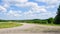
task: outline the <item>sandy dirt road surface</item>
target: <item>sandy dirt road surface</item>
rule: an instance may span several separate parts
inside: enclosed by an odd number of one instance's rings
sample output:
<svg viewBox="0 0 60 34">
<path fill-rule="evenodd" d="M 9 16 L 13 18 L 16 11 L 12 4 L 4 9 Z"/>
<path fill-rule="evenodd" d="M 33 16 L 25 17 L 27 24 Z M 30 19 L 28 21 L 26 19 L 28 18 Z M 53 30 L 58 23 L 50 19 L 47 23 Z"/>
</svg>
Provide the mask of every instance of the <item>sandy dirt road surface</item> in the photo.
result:
<svg viewBox="0 0 60 34">
<path fill-rule="evenodd" d="M 11 28 L 8 28 L 0 29 L 0 34 L 60 34 L 60 26 L 47 26 L 35 24 L 24 23 L 20 23 L 24 25 L 22 26 L 15 27 Z"/>
</svg>

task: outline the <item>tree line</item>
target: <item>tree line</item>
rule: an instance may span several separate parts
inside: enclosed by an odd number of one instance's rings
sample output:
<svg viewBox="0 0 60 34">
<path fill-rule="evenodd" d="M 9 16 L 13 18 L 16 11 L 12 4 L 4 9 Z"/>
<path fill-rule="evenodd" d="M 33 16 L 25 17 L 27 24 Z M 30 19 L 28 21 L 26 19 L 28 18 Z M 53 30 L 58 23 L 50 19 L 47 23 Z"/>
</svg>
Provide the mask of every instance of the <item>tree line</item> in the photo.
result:
<svg viewBox="0 0 60 34">
<path fill-rule="evenodd" d="M 52 24 L 54 19 L 52 18 L 48 18 L 50 19 L 46 19 L 42 20 L 41 19 L 37 19 L 25 20 L 0 20 L 0 22 L 20 22 L 25 23 L 23 22 L 29 23 L 33 23 L 44 24 Z"/>
</svg>

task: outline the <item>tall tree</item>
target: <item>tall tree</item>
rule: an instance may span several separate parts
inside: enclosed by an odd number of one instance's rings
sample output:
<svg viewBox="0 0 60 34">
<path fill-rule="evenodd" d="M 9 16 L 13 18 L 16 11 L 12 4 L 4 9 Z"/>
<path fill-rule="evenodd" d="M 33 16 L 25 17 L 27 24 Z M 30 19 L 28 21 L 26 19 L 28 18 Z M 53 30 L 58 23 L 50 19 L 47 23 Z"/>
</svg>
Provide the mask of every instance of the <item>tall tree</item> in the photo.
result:
<svg viewBox="0 0 60 34">
<path fill-rule="evenodd" d="M 60 4 L 57 12 L 57 15 L 56 15 L 54 23 L 56 24 L 60 24 Z"/>
</svg>

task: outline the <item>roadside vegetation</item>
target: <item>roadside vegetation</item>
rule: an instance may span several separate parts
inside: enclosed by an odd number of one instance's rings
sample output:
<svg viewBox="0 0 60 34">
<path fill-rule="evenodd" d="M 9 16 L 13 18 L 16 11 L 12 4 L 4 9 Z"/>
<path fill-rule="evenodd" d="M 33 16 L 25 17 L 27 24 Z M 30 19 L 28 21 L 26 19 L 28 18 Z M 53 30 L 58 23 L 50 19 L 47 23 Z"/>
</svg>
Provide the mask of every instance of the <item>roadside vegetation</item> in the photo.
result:
<svg viewBox="0 0 60 34">
<path fill-rule="evenodd" d="M 22 26 L 22 24 L 11 22 L 0 22 L 0 29 L 3 28 L 9 28 L 13 27 Z"/>
</svg>

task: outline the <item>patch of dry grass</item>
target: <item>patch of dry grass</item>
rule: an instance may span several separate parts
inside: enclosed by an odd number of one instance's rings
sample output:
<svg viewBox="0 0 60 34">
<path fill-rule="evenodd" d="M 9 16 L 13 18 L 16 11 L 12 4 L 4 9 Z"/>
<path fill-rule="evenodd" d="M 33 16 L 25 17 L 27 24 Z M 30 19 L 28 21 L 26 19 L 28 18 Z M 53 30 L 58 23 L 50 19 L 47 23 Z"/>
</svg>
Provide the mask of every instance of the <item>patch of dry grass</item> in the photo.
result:
<svg viewBox="0 0 60 34">
<path fill-rule="evenodd" d="M 6 23 L 5 21 L 4 23 L 0 23 L 0 28 L 9 28 L 13 27 L 22 26 L 22 24 L 12 22 L 8 22 Z"/>
</svg>

